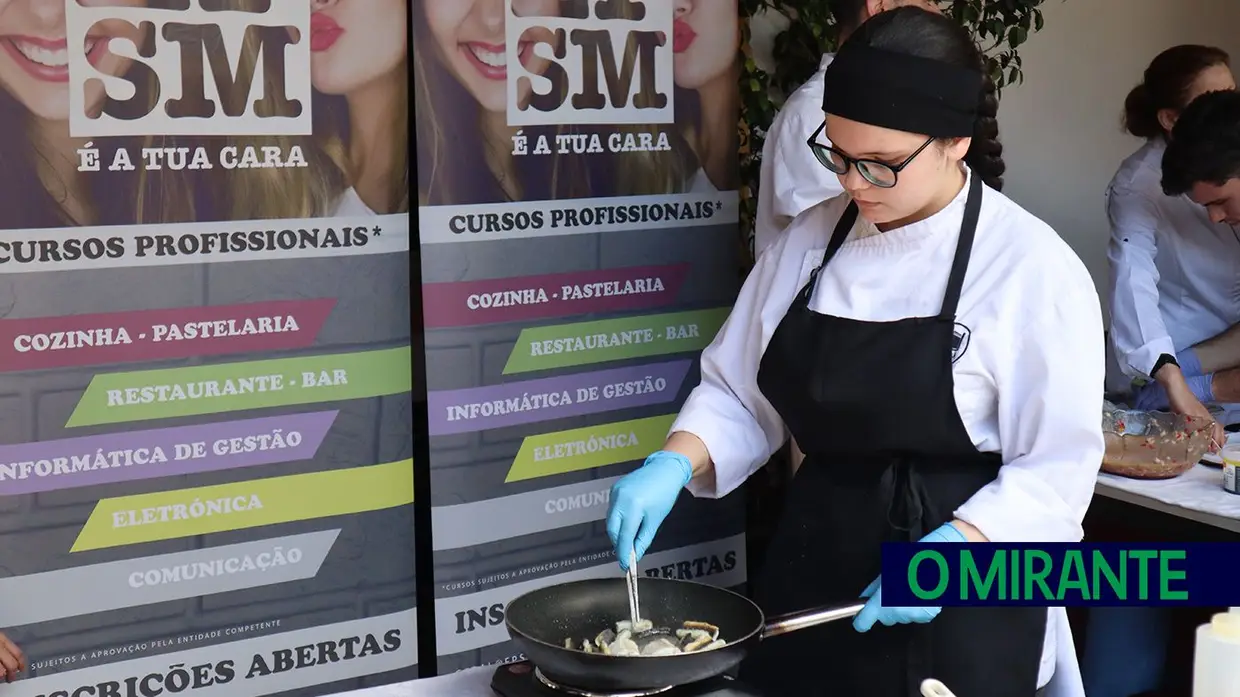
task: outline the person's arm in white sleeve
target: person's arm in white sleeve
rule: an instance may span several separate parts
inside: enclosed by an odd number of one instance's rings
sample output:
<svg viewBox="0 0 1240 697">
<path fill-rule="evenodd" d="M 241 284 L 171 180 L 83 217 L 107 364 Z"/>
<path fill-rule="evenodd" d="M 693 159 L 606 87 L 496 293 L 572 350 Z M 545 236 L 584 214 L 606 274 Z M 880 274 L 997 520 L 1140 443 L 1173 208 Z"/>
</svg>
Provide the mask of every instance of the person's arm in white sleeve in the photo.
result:
<svg viewBox="0 0 1240 697">
<path fill-rule="evenodd" d="M 1068 283 L 1046 281 L 1059 290 L 1043 300 L 1050 306 L 1012 325 L 1011 343 L 996 357 L 991 368 L 998 392 L 997 421 L 1003 463 L 996 480 L 983 487 L 955 512 L 955 517 L 981 533 L 981 540 L 965 531 L 970 540 L 1000 542 L 1076 542 L 1083 538 L 1082 522 L 1093 494 L 1105 447 L 1101 427 L 1104 393 L 1105 357 L 1101 313 L 1096 291 L 1084 267 L 1077 262 Z"/>
<path fill-rule="evenodd" d="M 1159 306 L 1159 273 L 1155 263 L 1157 251 L 1155 233 L 1162 219 L 1153 203 L 1145 194 L 1122 189 L 1109 191 L 1107 209 L 1111 232 L 1107 255 L 1110 268 L 1111 322 L 1110 336 L 1121 368 L 1125 375 L 1133 378 L 1150 377 L 1151 370 L 1163 354 L 1175 356 L 1175 347 L 1163 320 Z"/>
<path fill-rule="evenodd" d="M 807 145 L 807 141 L 826 117 L 818 107 L 811 109 L 804 105 L 788 111 L 782 127 L 770 182 L 762 182 L 763 186 L 770 186 L 774 192 L 774 211 L 781 228 L 785 228 L 795 217 L 808 208 L 844 192 L 838 177 L 822 165 Z"/>
<path fill-rule="evenodd" d="M 690 458 L 695 473 L 687 488 L 694 496 L 718 498 L 727 495 L 762 466 L 787 438 L 784 422 L 757 387 L 757 375 L 765 344 L 762 316 L 784 249 L 785 235 L 761 257 L 748 276 L 729 316 L 710 345 L 701 354 L 701 381 L 690 394 L 673 425 L 666 449 L 678 451 Z"/>
<path fill-rule="evenodd" d="M 753 253 L 755 261 L 759 259 L 778 237 L 788 223 L 787 217 L 776 213 L 776 190 L 774 186 L 774 166 L 779 148 L 779 140 L 784 130 L 782 125 L 786 118 L 783 112 L 776 114 L 763 144 L 757 192 L 757 207 L 754 223 Z"/>
</svg>

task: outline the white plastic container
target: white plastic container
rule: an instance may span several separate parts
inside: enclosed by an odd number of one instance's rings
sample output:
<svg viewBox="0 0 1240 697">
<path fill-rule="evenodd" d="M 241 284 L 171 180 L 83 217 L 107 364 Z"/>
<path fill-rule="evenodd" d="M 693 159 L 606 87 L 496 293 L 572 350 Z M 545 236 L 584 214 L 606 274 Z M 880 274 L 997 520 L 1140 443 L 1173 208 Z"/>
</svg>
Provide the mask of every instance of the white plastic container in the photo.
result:
<svg viewBox="0 0 1240 697">
<path fill-rule="evenodd" d="M 1193 697 L 1240 697 L 1240 612 L 1216 613 L 1210 623 L 1201 625 L 1197 628 L 1194 656 Z"/>
<path fill-rule="evenodd" d="M 1240 495 L 1240 483 L 1238 483 L 1237 471 L 1240 471 L 1240 445 L 1227 445 L 1222 450 L 1220 454 L 1223 462 L 1223 486 L 1224 490 L 1232 494 Z"/>
</svg>

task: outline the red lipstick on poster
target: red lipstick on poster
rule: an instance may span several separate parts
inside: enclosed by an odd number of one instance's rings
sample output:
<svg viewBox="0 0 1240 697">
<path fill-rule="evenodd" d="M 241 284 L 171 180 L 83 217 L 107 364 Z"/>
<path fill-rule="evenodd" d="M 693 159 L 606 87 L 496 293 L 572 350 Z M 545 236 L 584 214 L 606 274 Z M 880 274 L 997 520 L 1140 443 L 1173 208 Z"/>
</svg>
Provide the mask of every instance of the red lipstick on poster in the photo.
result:
<svg viewBox="0 0 1240 697">
<path fill-rule="evenodd" d="M 322 12 L 316 12 L 311 15 L 310 30 L 310 48 L 312 52 L 319 52 L 329 50 L 344 32 L 336 21 Z"/>
<path fill-rule="evenodd" d="M 674 53 L 681 53 L 687 50 L 697 38 L 696 34 L 688 24 L 682 20 L 678 19 L 673 22 L 673 47 Z"/>
</svg>

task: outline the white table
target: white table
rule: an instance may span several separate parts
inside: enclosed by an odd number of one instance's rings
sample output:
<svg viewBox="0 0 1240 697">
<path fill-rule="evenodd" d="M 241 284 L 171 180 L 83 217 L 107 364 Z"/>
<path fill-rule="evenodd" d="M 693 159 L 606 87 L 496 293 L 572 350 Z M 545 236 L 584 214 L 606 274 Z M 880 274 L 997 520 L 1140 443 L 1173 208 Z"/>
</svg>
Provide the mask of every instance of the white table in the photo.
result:
<svg viewBox="0 0 1240 697">
<path fill-rule="evenodd" d="M 1099 475 L 1095 490 L 1098 495 L 1205 524 L 1240 534 L 1240 496 L 1231 494 L 1222 488 L 1222 468 L 1199 464 L 1191 470 L 1176 478 L 1164 480 L 1137 480 L 1104 473 Z"/>
<path fill-rule="evenodd" d="M 337 694 L 332 697 L 497 697 L 489 686 L 496 666 L 484 666 L 437 677 L 414 680 L 377 687 L 366 688 Z"/>
</svg>

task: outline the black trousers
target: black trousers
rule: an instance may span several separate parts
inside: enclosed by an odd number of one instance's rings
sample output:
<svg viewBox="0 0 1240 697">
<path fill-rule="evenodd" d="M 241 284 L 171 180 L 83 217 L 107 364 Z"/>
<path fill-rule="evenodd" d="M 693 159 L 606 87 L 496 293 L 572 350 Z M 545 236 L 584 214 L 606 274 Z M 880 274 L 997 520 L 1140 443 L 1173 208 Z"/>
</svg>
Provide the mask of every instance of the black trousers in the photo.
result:
<svg viewBox="0 0 1240 697">
<path fill-rule="evenodd" d="M 1084 522 L 1085 542 L 1146 543 L 1237 542 L 1237 535 L 1221 529 L 1096 495 Z M 1227 611 L 1227 607 L 1168 608 L 1172 615 L 1168 633 L 1162 684 L 1154 691 L 1130 697 L 1189 697 L 1191 693 L 1196 626 L 1208 622 L 1214 613 Z M 1070 614 L 1074 620 L 1074 639 L 1079 651 L 1087 644 L 1080 631 L 1088 632 L 1088 613 L 1072 607 Z"/>
</svg>

